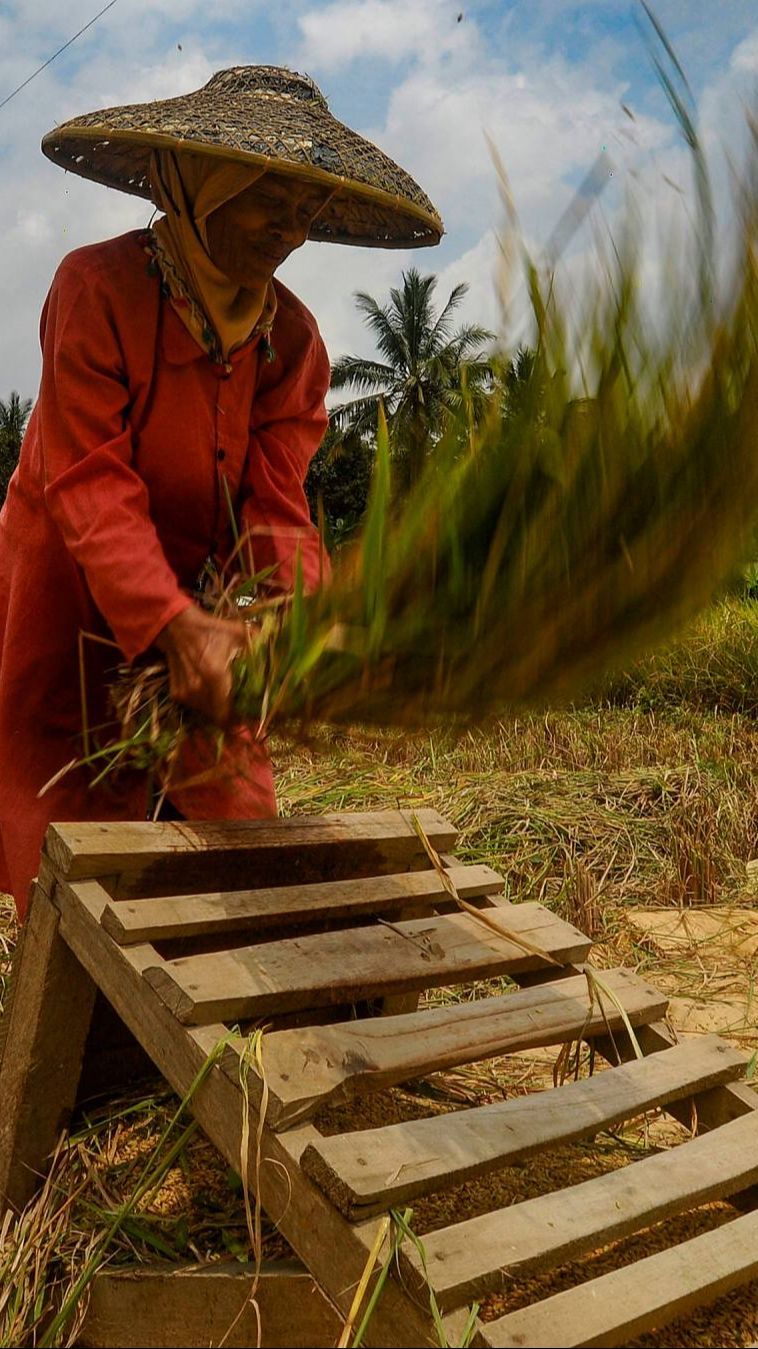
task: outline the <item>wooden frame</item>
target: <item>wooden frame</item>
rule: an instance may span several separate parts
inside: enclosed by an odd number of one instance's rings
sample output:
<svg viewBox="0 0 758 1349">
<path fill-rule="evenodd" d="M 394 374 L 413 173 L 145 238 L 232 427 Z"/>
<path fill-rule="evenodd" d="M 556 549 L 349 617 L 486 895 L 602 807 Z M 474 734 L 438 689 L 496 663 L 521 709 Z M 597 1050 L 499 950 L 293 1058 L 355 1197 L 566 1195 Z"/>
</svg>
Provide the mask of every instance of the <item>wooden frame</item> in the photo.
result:
<svg viewBox="0 0 758 1349">
<path fill-rule="evenodd" d="M 124 1344 L 124 1328 L 129 1326 L 129 1342 L 150 1349 L 173 1349 L 182 1342 L 202 1346 L 223 1344 L 228 1349 L 257 1345 L 262 1349 L 329 1349 L 340 1336 L 341 1320 L 320 1291 L 306 1269 L 294 1261 L 262 1266 L 255 1283 L 255 1271 L 249 1266 L 224 1263 L 173 1269 L 137 1267 L 122 1271 L 101 1270 L 94 1279 L 85 1318 L 77 1342 L 84 1349 L 117 1349 Z"/>
<path fill-rule="evenodd" d="M 636 1163 L 629 1196 L 612 1176 L 480 1218 L 463 1220 L 428 1237 L 427 1268 L 452 1342 L 459 1340 L 471 1300 L 498 1288 L 518 1271 L 549 1268 L 574 1253 L 720 1195 L 751 1197 L 758 1175 L 749 1146 L 758 1138 L 758 1095 L 739 1081 L 746 1060 L 717 1037 L 679 1046 L 664 1023 L 665 999 L 628 970 L 606 975 L 635 1025 L 646 1058 L 636 1062 L 616 1007 L 592 1008 L 581 963 L 589 952 L 589 939 L 539 906 L 505 904 L 490 870 L 450 863 L 466 911 L 452 911 L 409 817 L 396 812 L 250 824 L 57 826 L 51 830 L 19 962 L 8 1043 L 1 1070 L 0 1189 L 14 1203 L 28 1191 L 71 1104 L 95 988 L 100 989 L 174 1090 L 184 1096 L 211 1053 L 217 1058 L 189 1107 L 229 1165 L 258 1182 L 259 1199 L 338 1314 L 346 1315 L 390 1208 L 463 1177 L 506 1165 L 520 1155 L 575 1138 L 659 1104 L 705 1134 L 673 1150 L 666 1174 L 655 1157 Z M 321 1107 L 446 1067 L 537 1045 L 560 1043 L 587 1038 L 613 1063 L 620 1043 L 625 1064 L 584 1081 L 517 1101 L 341 1136 L 322 1136 L 316 1118 Z M 708 1254 L 685 1279 L 678 1247 L 615 1281 L 609 1321 L 592 1330 L 578 1291 L 560 1305 L 566 1344 L 616 1343 L 751 1278 L 758 1270 L 751 1213 L 709 1235 Z M 406 1246 L 374 1312 L 366 1343 L 422 1346 L 437 1343 L 419 1254 Z M 441 983 L 460 983 L 484 973 L 509 975 L 524 991 L 446 1008 L 351 1020 L 349 1004 L 375 996 L 410 997 Z M 38 1106 L 43 1079 L 35 1069 L 51 1028 L 48 989 L 76 1002 L 75 1035 L 66 1048 L 66 1078 L 29 1139 L 23 1131 Z M 539 1343 L 548 1302 L 475 1328 L 475 1344 Z M 268 1105 L 255 1152 L 263 1083 L 246 1056 L 247 1039 L 229 1023 L 258 1015 L 269 1024 L 262 1041 Z M 434 812 L 421 812 L 423 829 L 442 850 L 454 844 L 454 831 Z M 721 1149 L 703 1132 L 718 1127 Z"/>
</svg>

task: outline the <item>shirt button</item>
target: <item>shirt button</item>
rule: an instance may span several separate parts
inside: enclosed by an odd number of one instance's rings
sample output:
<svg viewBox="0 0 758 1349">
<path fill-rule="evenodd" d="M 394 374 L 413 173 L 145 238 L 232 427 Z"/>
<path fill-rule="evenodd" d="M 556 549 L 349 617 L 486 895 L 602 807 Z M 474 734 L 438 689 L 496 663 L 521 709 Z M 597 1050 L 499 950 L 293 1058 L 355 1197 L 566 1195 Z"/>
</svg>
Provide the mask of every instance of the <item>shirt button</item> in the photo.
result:
<svg viewBox="0 0 758 1349">
<path fill-rule="evenodd" d="M 225 450 L 220 448 L 217 452 L 217 457 L 218 461 L 223 461 L 225 458 Z"/>
</svg>

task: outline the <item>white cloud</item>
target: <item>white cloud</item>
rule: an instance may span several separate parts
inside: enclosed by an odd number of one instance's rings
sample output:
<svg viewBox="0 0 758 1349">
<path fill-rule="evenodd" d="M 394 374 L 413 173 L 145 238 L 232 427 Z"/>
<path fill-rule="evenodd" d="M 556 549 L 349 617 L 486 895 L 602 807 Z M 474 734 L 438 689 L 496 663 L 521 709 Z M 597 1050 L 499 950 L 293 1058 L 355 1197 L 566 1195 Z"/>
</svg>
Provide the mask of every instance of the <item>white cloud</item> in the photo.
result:
<svg viewBox="0 0 758 1349">
<path fill-rule="evenodd" d="M 301 59 L 324 70 L 336 70 L 357 58 L 378 57 L 395 64 L 413 55 L 423 61 L 436 61 L 447 55 L 468 56 L 478 46 L 475 24 L 458 22 L 458 15 L 463 11 L 457 0 L 366 0 L 336 0 L 299 18 L 298 25 L 302 36 Z"/>
<path fill-rule="evenodd" d="M 381 302 L 391 286 L 396 284 L 401 270 L 415 260 L 411 251 L 393 252 L 388 250 L 310 243 L 291 256 L 280 272 L 281 280 L 297 293 L 316 316 L 332 360 L 345 353 L 362 352 L 369 356 L 373 351 L 373 343 L 355 306 L 354 293 L 359 290 L 374 294 Z M 422 264 L 429 261 L 430 253 L 426 251 L 420 256 Z"/>
<path fill-rule="evenodd" d="M 556 61 L 529 68 L 510 69 L 491 65 L 471 70 L 451 87 L 439 70 L 414 71 L 392 94 L 381 146 L 407 163 L 439 206 L 450 230 L 481 229 L 497 218 L 498 188 L 487 139 L 491 140 L 506 168 L 524 227 L 545 238 L 572 193 L 572 183 L 583 175 L 606 146 L 620 170 L 670 139 L 670 129 L 648 117 L 638 117 L 632 129 L 633 142 L 624 137 L 631 125 L 620 108 L 623 86 L 608 88 L 589 85 L 583 72 Z"/>
<path fill-rule="evenodd" d="M 3 165 L 6 187 L 0 199 L 0 229 L 6 245 L 0 254 L 0 290 L 3 321 L 0 327 L 0 392 L 15 387 L 32 394 L 36 389 L 39 375 L 38 316 L 56 267 L 64 254 L 81 245 L 144 225 L 151 211 L 149 204 L 63 172 L 43 158 L 38 147 L 42 134 L 75 113 L 106 105 L 173 94 L 197 87 L 211 75 L 213 67 L 198 48 L 189 47 L 186 62 L 177 63 L 174 51 L 153 57 L 137 74 L 107 48 L 93 62 L 86 62 L 71 87 L 59 84 L 52 69 L 37 79 L 29 92 L 8 105 L 6 123 L 10 146 Z"/>
<path fill-rule="evenodd" d="M 497 333 L 503 324 L 499 296 L 499 279 L 501 256 L 495 231 L 489 228 L 471 248 L 439 270 L 435 296 L 438 307 L 446 303 L 450 293 L 457 284 L 467 283 L 468 289 L 457 311 L 457 327 L 467 323 L 475 323 Z M 427 272 L 434 269 L 434 258 L 426 257 L 421 270 Z"/>
<path fill-rule="evenodd" d="M 758 29 L 741 42 L 734 50 L 731 61 L 732 69 L 754 73 L 758 73 Z"/>
</svg>

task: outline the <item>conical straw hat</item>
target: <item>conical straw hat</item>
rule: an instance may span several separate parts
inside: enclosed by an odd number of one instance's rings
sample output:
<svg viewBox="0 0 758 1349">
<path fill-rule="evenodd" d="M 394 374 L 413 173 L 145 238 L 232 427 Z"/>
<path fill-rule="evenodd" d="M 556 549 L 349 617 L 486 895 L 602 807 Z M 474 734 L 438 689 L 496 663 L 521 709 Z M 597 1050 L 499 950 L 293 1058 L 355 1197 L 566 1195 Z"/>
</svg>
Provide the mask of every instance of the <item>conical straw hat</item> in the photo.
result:
<svg viewBox="0 0 758 1349">
<path fill-rule="evenodd" d="M 438 243 L 443 231 L 441 218 L 416 181 L 378 148 L 334 118 L 322 93 L 309 77 L 273 66 L 241 66 L 217 72 L 202 88 L 190 94 L 166 100 L 101 110 L 66 121 L 43 138 L 42 150 L 49 159 L 74 173 L 151 200 L 148 167 L 151 149 L 159 147 L 218 155 L 229 160 L 265 164 L 279 172 L 339 189 L 312 225 L 311 239 L 380 247 L 415 247 Z"/>
</svg>

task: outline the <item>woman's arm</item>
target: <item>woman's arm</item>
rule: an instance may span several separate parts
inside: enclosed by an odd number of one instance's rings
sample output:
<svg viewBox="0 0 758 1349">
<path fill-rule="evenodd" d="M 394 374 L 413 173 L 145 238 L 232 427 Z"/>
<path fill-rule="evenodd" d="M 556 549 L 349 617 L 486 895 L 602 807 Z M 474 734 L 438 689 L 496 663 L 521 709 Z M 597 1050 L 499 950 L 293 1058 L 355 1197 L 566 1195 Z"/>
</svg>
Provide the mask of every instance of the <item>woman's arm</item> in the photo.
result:
<svg viewBox="0 0 758 1349">
<path fill-rule="evenodd" d="M 45 476 L 45 502 L 69 550 L 82 569 L 95 602 L 127 658 L 131 660 L 154 643 L 166 654 L 172 696 L 223 726 L 231 712 L 231 661 L 246 641 L 246 630 L 241 623 L 222 622 L 202 612 L 182 590 L 165 556 L 149 512 L 148 488 L 134 468 L 128 385 L 116 328 L 111 316 L 107 290 L 96 273 L 82 273 L 69 258 L 59 269 L 42 317 L 43 368 L 38 411 Z"/>
<path fill-rule="evenodd" d="M 81 567 L 94 600 L 128 660 L 150 647 L 159 632 L 191 604 L 166 558 L 149 513 L 149 498 L 145 483 L 134 468 L 128 384 L 116 327 L 111 314 L 107 285 L 96 268 L 86 269 L 73 254 L 59 267 L 42 317 L 43 368 L 38 404 L 38 417 L 45 477 L 45 502 L 72 556 Z"/>
<path fill-rule="evenodd" d="M 253 570 L 275 569 L 268 584 L 278 591 L 291 591 L 294 581 L 296 561 L 299 552 L 306 588 L 315 589 L 329 574 L 329 561 L 310 516 L 304 485 L 308 467 L 321 442 L 328 423 L 325 400 L 330 380 L 330 367 L 327 352 L 316 328 L 300 321 L 296 338 L 276 358 L 282 374 L 267 384 L 254 400 L 248 456 L 242 490 L 241 523 L 250 545 Z"/>
</svg>

